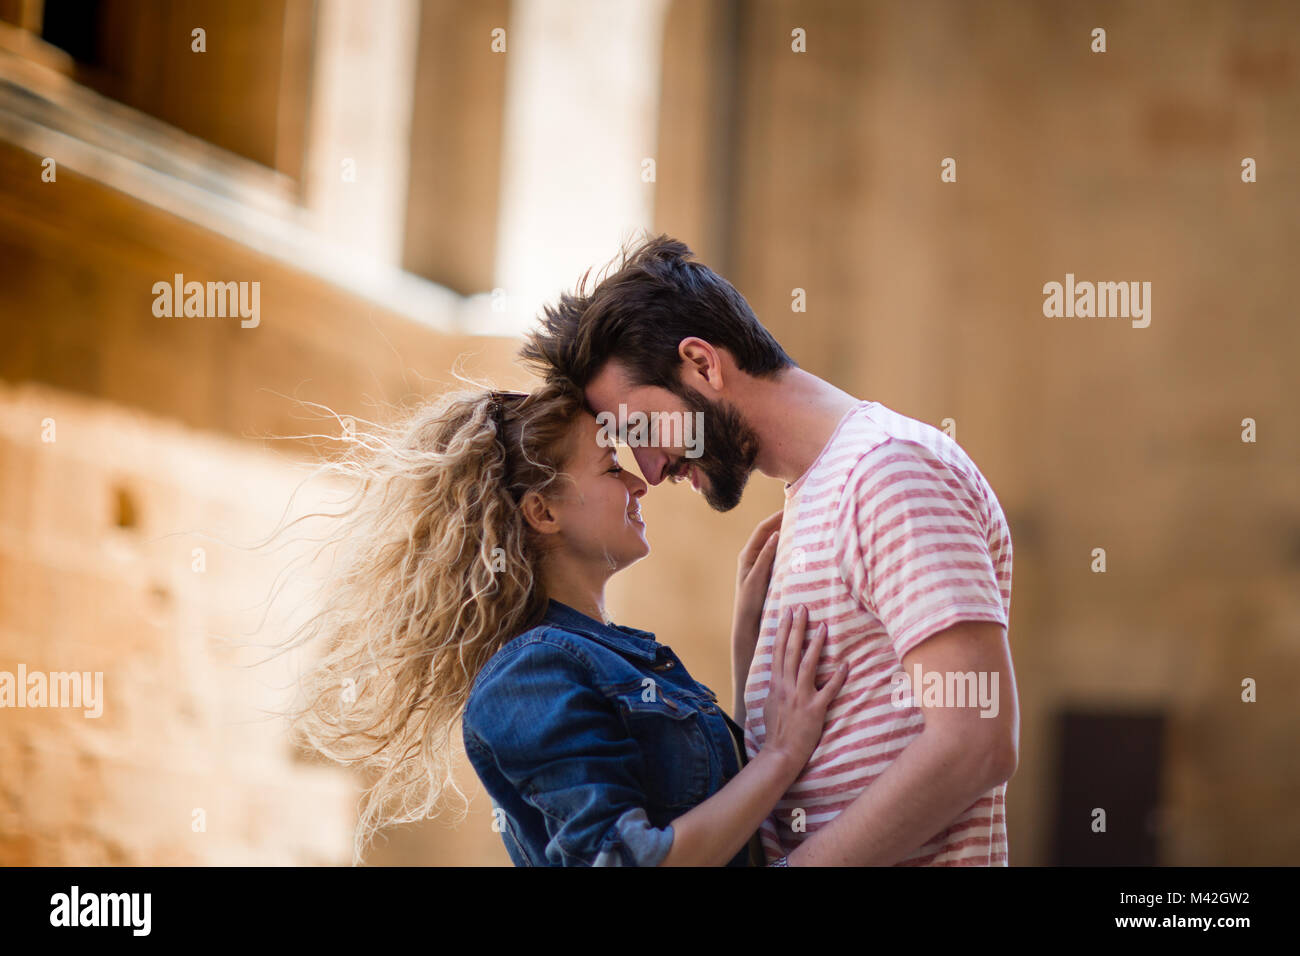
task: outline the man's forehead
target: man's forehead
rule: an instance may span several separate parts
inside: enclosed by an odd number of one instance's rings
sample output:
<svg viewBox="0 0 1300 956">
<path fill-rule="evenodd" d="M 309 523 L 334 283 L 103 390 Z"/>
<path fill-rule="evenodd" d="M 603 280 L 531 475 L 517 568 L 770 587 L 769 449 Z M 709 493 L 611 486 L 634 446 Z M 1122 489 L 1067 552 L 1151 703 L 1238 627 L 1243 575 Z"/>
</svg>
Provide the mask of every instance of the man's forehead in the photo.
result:
<svg viewBox="0 0 1300 956">
<path fill-rule="evenodd" d="M 619 361 L 611 358 L 589 382 L 585 390 L 585 396 L 589 405 L 593 406 L 617 404 L 619 400 L 626 400 L 627 395 L 634 390 L 628 372 Z"/>
<path fill-rule="evenodd" d="M 599 383 L 605 386 L 625 389 L 630 385 L 631 379 L 629 370 L 624 362 L 618 358 L 609 358 L 593 378 L 592 383 Z"/>
</svg>

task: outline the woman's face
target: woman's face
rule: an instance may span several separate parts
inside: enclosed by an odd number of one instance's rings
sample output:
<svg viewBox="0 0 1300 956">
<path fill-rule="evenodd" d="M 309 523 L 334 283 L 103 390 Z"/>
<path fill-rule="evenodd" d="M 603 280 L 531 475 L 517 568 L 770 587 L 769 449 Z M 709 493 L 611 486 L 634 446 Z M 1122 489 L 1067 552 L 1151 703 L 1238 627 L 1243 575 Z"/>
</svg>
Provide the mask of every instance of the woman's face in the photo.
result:
<svg viewBox="0 0 1300 956">
<path fill-rule="evenodd" d="M 630 471 L 622 469 L 614 447 L 601 445 L 597 438 L 601 430 L 594 416 L 583 413 L 575 423 L 570 444 L 570 456 L 563 469 L 568 478 L 560 478 L 547 499 L 558 522 L 561 546 L 581 561 L 606 565 L 612 570 L 619 570 L 645 557 L 650 551 L 640 510 L 640 499 L 647 489 L 646 483 Z"/>
</svg>

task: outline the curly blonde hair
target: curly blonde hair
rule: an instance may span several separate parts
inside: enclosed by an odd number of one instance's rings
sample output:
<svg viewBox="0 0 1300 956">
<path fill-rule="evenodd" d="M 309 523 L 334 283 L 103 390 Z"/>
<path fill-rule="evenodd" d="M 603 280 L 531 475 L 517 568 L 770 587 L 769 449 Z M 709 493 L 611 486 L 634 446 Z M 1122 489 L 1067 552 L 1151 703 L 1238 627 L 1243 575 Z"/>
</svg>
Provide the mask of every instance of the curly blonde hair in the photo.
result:
<svg viewBox="0 0 1300 956">
<path fill-rule="evenodd" d="M 452 774 L 459 727 L 471 686 L 482 667 L 504 643 L 540 622 L 547 603 L 538 572 L 543 547 L 521 514 L 518 504 L 530 491 L 544 495 L 561 478 L 583 401 L 570 384 L 550 383 L 529 394 L 488 392 L 458 393 L 424 405 L 391 427 L 373 426 L 349 436 L 346 452 L 327 469 L 357 482 L 348 508 L 330 516 L 332 526 L 321 547 L 336 549 L 320 609 L 291 635 L 292 645 L 323 637 L 328 647 L 303 682 L 304 704 L 290 716 L 293 741 L 334 761 L 378 774 L 364 796 L 354 840 L 353 866 L 359 862 L 378 829 L 431 817 L 449 789 L 467 803 Z"/>
</svg>

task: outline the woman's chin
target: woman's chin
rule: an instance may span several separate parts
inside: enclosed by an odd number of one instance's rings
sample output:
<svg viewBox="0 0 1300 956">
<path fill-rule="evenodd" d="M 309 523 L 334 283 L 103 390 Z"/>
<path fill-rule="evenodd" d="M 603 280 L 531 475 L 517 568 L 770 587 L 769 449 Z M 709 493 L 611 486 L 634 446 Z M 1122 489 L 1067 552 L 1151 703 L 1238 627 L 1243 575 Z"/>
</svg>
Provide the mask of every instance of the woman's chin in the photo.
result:
<svg viewBox="0 0 1300 956">
<path fill-rule="evenodd" d="M 645 528 L 643 524 L 641 525 L 635 525 L 636 529 L 635 542 L 629 549 L 630 554 L 628 564 L 633 563 L 642 559 L 650 553 L 651 548 L 645 533 Z"/>
</svg>

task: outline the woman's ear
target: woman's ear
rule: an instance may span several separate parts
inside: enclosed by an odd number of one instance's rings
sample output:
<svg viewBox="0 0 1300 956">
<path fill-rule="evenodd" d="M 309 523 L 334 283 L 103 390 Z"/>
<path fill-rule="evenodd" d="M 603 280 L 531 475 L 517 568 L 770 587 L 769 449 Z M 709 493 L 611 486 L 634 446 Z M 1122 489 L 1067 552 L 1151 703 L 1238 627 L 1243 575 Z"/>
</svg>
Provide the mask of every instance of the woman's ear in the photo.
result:
<svg viewBox="0 0 1300 956">
<path fill-rule="evenodd" d="M 536 531 L 542 534 L 552 534 L 558 532 L 560 525 L 558 519 L 544 496 L 535 491 L 530 491 L 525 495 L 520 504 L 520 508 L 526 522 Z"/>
</svg>

